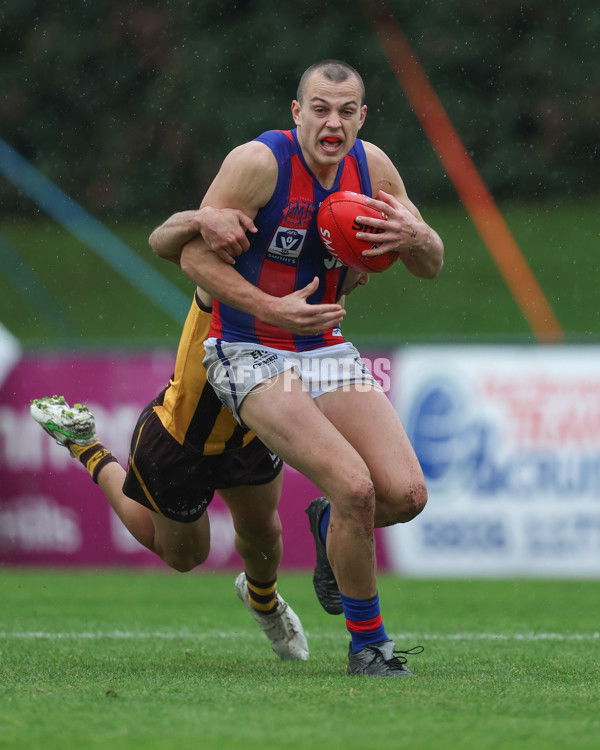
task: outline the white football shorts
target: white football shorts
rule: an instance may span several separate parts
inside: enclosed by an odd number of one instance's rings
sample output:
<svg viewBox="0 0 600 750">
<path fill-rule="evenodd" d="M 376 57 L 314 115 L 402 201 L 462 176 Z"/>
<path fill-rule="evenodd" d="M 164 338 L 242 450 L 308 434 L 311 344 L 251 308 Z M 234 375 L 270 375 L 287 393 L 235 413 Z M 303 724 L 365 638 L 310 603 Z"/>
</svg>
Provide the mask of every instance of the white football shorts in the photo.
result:
<svg viewBox="0 0 600 750">
<path fill-rule="evenodd" d="M 284 378 L 284 387 L 299 376 L 303 388 L 314 398 L 342 387 L 354 386 L 366 390 L 372 389 L 383 390 L 362 360 L 358 351 L 349 341 L 304 352 L 281 350 L 254 343 L 227 342 L 212 337 L 205 341 L 205 356 L 203 362 L 209 381 L 217 394 L 239 423 L 243 424 L 239 415 L 239 409 L 244 398 L 255 388 L 269 389 L 279 378 Z"/>
</svg>

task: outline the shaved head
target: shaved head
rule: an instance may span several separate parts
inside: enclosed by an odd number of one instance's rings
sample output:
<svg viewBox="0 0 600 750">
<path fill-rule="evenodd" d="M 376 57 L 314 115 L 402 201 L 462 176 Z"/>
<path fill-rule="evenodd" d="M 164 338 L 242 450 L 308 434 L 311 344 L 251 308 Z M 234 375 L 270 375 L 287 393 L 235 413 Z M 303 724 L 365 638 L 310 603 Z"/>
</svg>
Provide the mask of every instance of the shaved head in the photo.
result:
<svg viewBox="0 0 600 750">
<path fill-rule="evenodd" d="M 303 74 L 299 82 L 296 99 L 302 105 L 304 94 L 308 81 L 313 74 L 317 73 L 321 75 L 326 79 L 334 83 L 341 83 L 352 77 L 353 77 L 359 82 L 361 90 L 361 100 L 360 105 L 364 104 L 365 94 L 365 87 L 361 76 L 353 67 L 343 61 L 331 59 L 318 62 L 310 66 Z"/>
</svg>

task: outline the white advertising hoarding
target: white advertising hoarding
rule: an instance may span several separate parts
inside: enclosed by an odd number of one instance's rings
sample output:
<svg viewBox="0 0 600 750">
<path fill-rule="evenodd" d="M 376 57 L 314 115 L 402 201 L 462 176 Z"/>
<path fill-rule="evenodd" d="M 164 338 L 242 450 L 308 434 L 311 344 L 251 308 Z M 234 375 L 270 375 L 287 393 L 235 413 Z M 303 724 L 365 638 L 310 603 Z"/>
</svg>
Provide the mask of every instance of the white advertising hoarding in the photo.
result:
<svg viewBox="0 0 600 750">
<path fill-rule="evenodd" d="M 600 577 L 600 347 L 573 346 L 523 347 L 513 346 L 443 347 L 410 347 L 397 353 L 394 362 L 394 389 L 390 396 L 402 419 L 423 468 L 429 492 L 428 506 L 414 521 L 385 530 L 387 552 L 394 570 L 410 576 L 483 576 Z"/>
</svg>

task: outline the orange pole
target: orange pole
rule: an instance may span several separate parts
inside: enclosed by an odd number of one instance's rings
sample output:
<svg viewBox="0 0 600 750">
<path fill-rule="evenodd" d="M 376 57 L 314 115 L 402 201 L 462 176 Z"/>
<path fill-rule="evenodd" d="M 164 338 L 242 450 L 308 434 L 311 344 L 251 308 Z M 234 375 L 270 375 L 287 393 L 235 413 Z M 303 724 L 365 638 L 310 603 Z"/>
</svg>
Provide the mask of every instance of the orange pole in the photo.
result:
<svg viewBox="0 0 600 750">
<path fill-rule="evenodd" d="M 367 0 L 360 1 L 385 56 L 404 92 L 406 97 L 480 235 L 538 341 L 557 341 L 565 339 L 563 331 L 494 200 L 484 183 L 410 45 L 394 17 L 382 3 L 373 4 Z"/>
</svg>

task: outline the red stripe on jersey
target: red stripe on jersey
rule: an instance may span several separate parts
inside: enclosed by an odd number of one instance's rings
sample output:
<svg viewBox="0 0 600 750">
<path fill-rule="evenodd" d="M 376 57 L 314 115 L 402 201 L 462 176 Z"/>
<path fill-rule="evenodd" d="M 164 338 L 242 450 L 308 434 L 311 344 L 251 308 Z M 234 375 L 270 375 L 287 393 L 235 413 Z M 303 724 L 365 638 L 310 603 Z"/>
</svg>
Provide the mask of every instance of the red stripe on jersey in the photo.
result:
<svg viewBox="0 0 600 750">
<path fill-rule="evenodd" d="M 276 297 L 282 297 L 294 290 L 296 273 L 296 266 L 287 266 L 265 258 L 262 265 L 258 286 L 264 292 Z M 254 317 L 254 327 L 257 338 L 263 345 L 286 350 L 295 350 L 294 334 Z"/>
<path fill-rule="evenodd" d="M 222 323 L 219 311 L 220 302 L 215 298 L 213 298 L 212 303 L 211 324 L 209 330 L 208 337 L 222 338 Z"/>
<path fill-rule="evenodd" d="M 351 632 L 365 632 L 377 629 L 383 625 L 382 616 L 380 614 L 375 617 L 364 621 L 351 621 L 346 618 L 346 623 L 347 629 Z"/>
<path fill-rule="evenodd" d="M 340 180 L 340 185 L 339 190 L 347 190 L 359 193 L 362 192 L 361 189 L 360 176 L 358 166 L 355 157 L 348 155 L 345 158 L 342 174 Z"/>
<path fill-rule="evenodd" d="M 297 264 L 287 264 L 271 260 L 267 256 L 263 261 L 257 286 L 264 292 L 277 297 L 282 297 L 292 293 L 297 290 Z M 313 178 L 304 168 L 298 155 L 291 156 L 291 173 L 287 200 L 290 205 L 307 206 L 314 204 L 314 195 Z M 265 345 L 286 350 L 295 350 L 294 334 L 255 318 L 255 332 L 260 342 Z M 277 228 L 287 227 L 291 229 L 307 230 L 313 213 L 288 210 L 288 214 Z M 288 137 L 293 140 L 290 132 Z"/>
</svg>

